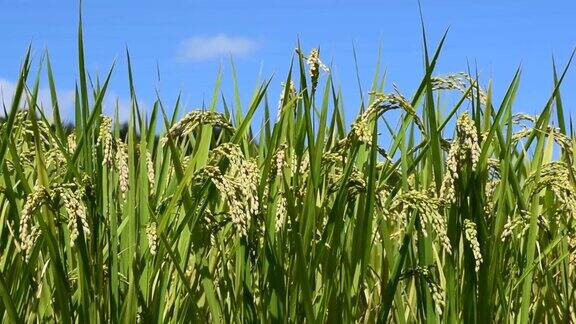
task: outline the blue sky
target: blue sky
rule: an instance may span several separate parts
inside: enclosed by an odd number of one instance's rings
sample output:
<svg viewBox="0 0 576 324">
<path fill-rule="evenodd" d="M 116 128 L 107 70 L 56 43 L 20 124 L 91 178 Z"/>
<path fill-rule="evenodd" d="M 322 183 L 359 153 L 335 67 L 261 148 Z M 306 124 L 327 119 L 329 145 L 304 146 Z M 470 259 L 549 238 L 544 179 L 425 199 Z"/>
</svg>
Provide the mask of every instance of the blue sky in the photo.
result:
<svg viewBox="0 0 576 324">
<path fill-rule="evenodd" d="M 118 62 L 111 86 L 111 96 L 127 103 L 128 91 L 124 50 L 127 45 L 132 56 L 136 87 L 140 102 L 152 105 L 156 88 L 167 103 L 172 103 L 180 90 L 184 94 L 186 109 L 197 108 L 210 98 L 219 66 L 224 67 L 224 95 L 232 99 L 229 54 L 233 55 L 237 66 L 243 103 L 249 99 L 259 74 L 263 77 L 274 76 L 270 101 L 275 104 L 280 83 L 285 77 L 298 37 L 306 51 L 313 47 L 320 46 L 325 63 L 333 62 L 333 75 L 343 91 L 350 118 L 357 110 L 359 97 L 355 74 L 352 47 L 356 47 L 363 90 L 367 89 L 374 71 L 378 48 L 382 44 L 382 62 L 387 71 L 388 86 L 394 81 L 406 94 L 411 94 L 422 75 L 422 48 L 417 1 L 215 1 L 84 1 L 83 8 L 87 66 L 91 73 L 103 75 L 116 57 Z M 430 44 L 434 46 L 446 28 L 451 27 L 436 73 L 441 74 L 466 70 L 468 62 L 478 65 L 483 83 L 493 79 L 496 97 L 501 96 L 517 67 L 522 64 L 523 76 L 515 111 L 537 112 L 544 104 L 552 88 L 551 65 L 552 53 L 556 57 L 558 65 L 563 66 L 576 44 L 576 3 L 572 1 L 443 1 L 421 0 Z M 70 101 L 71 92 L 77 79 L 76 38 L 78 4 L 74 1 L 0 0 L 0 81 L 4 94 L 9 93 L 27 45 L 32 42 L 37 63 L 43 48 L 49 49 L 61 98 Z M 563 87 L 566 108 L 571 111 L 576 103 L 574 92 L 576 76 L 574 71 L 569 74 Z M 156 65 L 160 67 L 161 77 L 158 83 Z"/>
</svg>

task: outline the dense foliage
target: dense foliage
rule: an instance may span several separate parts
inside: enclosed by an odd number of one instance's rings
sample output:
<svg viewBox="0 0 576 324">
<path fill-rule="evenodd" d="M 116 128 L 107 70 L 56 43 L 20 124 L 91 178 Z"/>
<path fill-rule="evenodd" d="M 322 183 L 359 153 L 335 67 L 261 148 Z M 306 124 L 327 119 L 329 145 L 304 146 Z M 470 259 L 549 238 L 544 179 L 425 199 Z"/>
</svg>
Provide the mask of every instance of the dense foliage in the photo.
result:
<svg viewBox="0 0 576 324">
<path fill-rule="evenodd" d="M 567 129 L 559 89 L 567 69 L 553 73 L 554 89 L 538 116 L 516 114 L 513 105 L 521 73 L 515 74 L 502 101 L 494 103 L 490 89 L 479 86 L 478 78 L 461 73 L 438 77 L 433 73 L 444 39 L 432 54 L 425 50 L 425 71 L 417 91 L 407 98 L 397 90 L 384 94 L 384 77 L 376 72 L 372 88 L 352 124 L 345 123 L 343 100 L 317 50 L 307 54 L 298 49 L 282 90 L 276 119 L 266 100 L 270 80 L 258 86 L 245 110 L 236 95 L 232 105 L 221 99 L 220 74 L 209 106 L 195 111 L 178 104 L 166 108 L 159 97 L 149 112 L 138 107 L 129 70 L 132 105 L 126 136 L 121 136 L 119 119 L 101 115 L 112 68 L 102 83 L 90 83 L 85 68 L 81 29 L 79 36 L 79 73 L 74 130 L 62 125 L 50 60 L 45 61 L 52 101 L 44 110 L 38 101 L 39 78 L 29 82 L 30 54 L 26 56 L 14 96 L 0 129 L 0 317 L 11 322 L 247 322 L 470 322 L 575 322 L 576 194 L 572 129 Z M 258 109 L 265 118 L 256 128 L 252 118 Z"/>
</svg>

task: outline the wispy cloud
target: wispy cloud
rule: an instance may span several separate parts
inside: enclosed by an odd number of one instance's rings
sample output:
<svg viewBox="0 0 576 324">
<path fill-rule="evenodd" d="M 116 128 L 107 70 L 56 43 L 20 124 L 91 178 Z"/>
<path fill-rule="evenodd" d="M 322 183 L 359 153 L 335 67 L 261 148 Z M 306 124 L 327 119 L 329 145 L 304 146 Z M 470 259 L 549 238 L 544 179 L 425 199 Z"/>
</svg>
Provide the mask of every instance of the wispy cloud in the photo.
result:
<svg viewBox="0 0 576 324">
<path fill-rule="evenodd" d="M 214 36 L 199 36 L 187 38 L 181 42 L 178 48 L 178 59 L 182 61 L 201 61 L 213 59 L 227 55 L 231 55 L 239 57 L 245 56 L 255 51 L 257 47 L 257 42 L 249 38 L 229 36 L 224 34 L 219 34 Z"/>
<path fill-rule="evenodd" d="M 0 115 L 4 115 L 4 105 L 8 111 L 11 106 L 16 87 L 16 83 L 0 77 Z M 59 108 L 63 116 L 68 116 L 74 113 L 74 91 L 69 89 L 67 90 L 60 91 L 56 94 L 58 102 Z M 38 92 L 37 104 L 42 107 L 49 117 L 51 117 L 52 111 L 52 103 L 50 89 L 46 87 L 41 87 Z M 25 93 L 20 101 L 21 105 L 22 106 L 26 105 Z"/>
<path fill-rule="evenodd" d="M 118 115 L 120 123 L 128 122 L 132 105 L 131 100 L 120 96 L 112 90 L 108 90 L 103 103 L 103 113 L 110 116 L 115 116 L 117 108 L 118 110 Z M 74 104 L 74 90 L 68 89 L 64 89 L 57 92 L 57 98 L 61 117 L 64 123 L 73 123 L 75 111 Z M 11 107 L 16 87 L 16 83 L 0 77 L 0 116 L 4 116 L 4 105 L 8 111 Z M 52 117 L 52 103 L 50 89 L 46 87 L 40 87 L 38 94 L 37 103 L 43 110 L 50 121 Z M 137 100 L 141 111 L 149 111 L 149 105 L 144 101 Z M 20 107 L 26 106 L 26 100 L 22 96 Z"/>
</svg>

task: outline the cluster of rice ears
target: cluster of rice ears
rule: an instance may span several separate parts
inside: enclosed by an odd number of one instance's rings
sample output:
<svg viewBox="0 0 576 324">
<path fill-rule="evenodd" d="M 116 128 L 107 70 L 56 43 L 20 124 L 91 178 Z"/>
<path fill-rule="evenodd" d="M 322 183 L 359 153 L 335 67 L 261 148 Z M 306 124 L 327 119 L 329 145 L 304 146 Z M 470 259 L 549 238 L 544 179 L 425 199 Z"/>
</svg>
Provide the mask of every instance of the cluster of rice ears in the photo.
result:
<svg viewBox="0 0 576 324">
<path fill-rule="evenodd" d="M 500 103 L 493 102 L 491 87 L 482 88 L 470 72 L 437 77 L 433 72 L 444 40 L 430 53 L 424 40 L 424 73 L 415 94 L 384 93 L 384 76 L 375 72 L 372 89 L 364 93 L 357 118 L 346 124 L 342 96 L 316 50 L 309 54 L 297 50 L 284 85 L 279 106 L 269 107 L 267 93 L 271 80 L 258 84 L 247 107 L 242 107 L 237 86 L 232 104 L 221 97 L 220 73 L 209 106 L 191 111 L 178 102 L 167 108 L 159 97 L 149 111 L 142 111 L 137 104 L 128 54 L 128 77 L 132 101 L 127 131 L 122 132 L 117 117 L 101 115 L 113 66 L 102 82 L 92 82 L 85 69 L 81 28 L 78 37 L 79 75 L 75 100 L 75 127 L 71 130 L 62 125 L 55 84 L 48 55 L 43 56 L 42 67 L 35 78 L 30 78 L 31 63 L 30 50 L 24 59 L 13 100 L 4 107 L 6 115 L 0 129 L 0 316 L 6 322 L 223 322 L 392 323 L 435 322 L 576 322 L 576 251 L 576 190 L 572 123 L 567 130 L 559 88 L 568 68 L 552 71 L 553 89 L 539 116 L 517 115 L 513 108 L 521 71 L 514 75 Z M 40 74 L 46 73 L 53 99 L 46 111 L 38 100 Z M 264 117 L 262 124 L 254 128 L 252 117 L 258 109 Z M 457 98 L 447 107 L 440 98 Z"/>
</svg>

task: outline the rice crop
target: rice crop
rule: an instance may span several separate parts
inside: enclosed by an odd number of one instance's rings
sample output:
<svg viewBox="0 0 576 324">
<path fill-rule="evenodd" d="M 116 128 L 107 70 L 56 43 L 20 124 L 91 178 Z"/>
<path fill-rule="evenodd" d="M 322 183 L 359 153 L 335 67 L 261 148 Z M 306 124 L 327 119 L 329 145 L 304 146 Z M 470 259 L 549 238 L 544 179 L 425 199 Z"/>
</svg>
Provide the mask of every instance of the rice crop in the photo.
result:
<svg viewBox="0 0 576 324">
<path fill-rule="evenodd" d="M 130 118 L 124 131 L 118 117 L 101 113 L 114 67 L 98 82 L 92 82 L 85 68 L 81 27 L 78 36 L 78 85 L 75 97 L 75 127 L 63 125 L 49 56 L 42 57 L 53 102 L 39 103 L 40 72 L 32 78 L 30 49 L 24 59 L 13 98 L 4 108 L 5 118 L 0 125 L 0 315 L 4 322 L 115 323 L 221 322 L 392 323 L 576 322 L 576 231 L 576 196 L 574 131 L 561 102 L 560 86 L 570 66 L 550 69 L 554 87 L 537 116 L 522 114 L 514 106 L 521 73 L 517 70 L 499 103 L 494 101 L 491 86 L 482 86 L 477 74 L 461 73 L 439 76 L 434 73 L 446 35 L 432 52 L 424 41 L 424 71 L 415 93 L 384 92 L 384 76 L 376 72 L 364 102 L 357 107 L 344 107 L 343 97 L 318 51 L 298 48 L 284 80 L 268 79 L 257 86 L 247 107 L 242 109 L 236 96 L 232 102 L 221 99 L 221 74 L 217 78 L 212 100 L 206 107 L 167 106 L 159 97 L 149 111 L 138 106 L 129 66 L 129 86 L 132 94 Z M 269 105 L 268 89 L 275 86 L 283 88 L 278 105 Z M 359 112 L 353 120 L 346 122 L 344 110 Z M 259 126 L 252 120 L 256 112 L 265 117 Z"/>
</svg>

